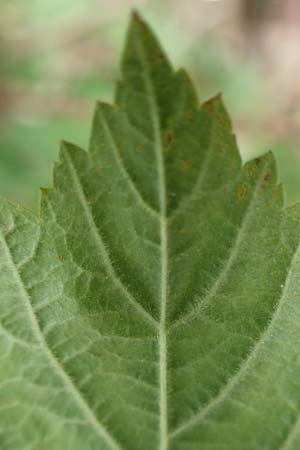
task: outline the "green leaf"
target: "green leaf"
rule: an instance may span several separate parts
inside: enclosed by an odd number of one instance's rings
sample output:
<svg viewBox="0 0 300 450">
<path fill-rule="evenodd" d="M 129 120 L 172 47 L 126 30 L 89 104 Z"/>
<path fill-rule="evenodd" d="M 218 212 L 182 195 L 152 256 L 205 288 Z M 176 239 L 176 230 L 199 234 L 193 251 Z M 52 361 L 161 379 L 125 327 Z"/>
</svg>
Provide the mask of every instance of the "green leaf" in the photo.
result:
<svg viewBox="0 0 300 450">
<path fill-rule="evenodd" d="M 192 84 L 184 70 L 174 71 L 151 32 L 138 16 L 134 14 L 129 32 L 114 106 L 99 103 L 96 108 L 88 153 L 69 143 L 62 143 L 60 162 L 55 166 L 53 188 L 42 191 L 39 217 L 3 200 L 0 204 L 0 282 L 1 286 L 0 331 L 0 448 L 4 450 L 296 450 L 300 447 L 300 361 L 299 352 L 300 294 L 299 206 L 283 210 L 282 189 L 277 184 L 273 157 L 270 153 L 242 166 L 230 121 L 219 96 L 199 106 Z"/>
</svg>

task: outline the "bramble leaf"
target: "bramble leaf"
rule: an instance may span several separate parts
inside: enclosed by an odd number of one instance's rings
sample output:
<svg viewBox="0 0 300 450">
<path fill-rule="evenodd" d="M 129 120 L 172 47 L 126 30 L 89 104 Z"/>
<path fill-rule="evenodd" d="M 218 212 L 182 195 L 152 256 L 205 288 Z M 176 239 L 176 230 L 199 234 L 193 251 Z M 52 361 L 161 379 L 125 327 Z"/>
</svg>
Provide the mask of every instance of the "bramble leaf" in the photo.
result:
<svg viewBox="0 0 300 450">
<path fill-rule="evenodd" d="M 275 164 L 271 152 L 242 166 L 229 118 L 219 96 L 199 106 L 193 85 L 184 70 L 174 71 L 152 33 L 141 19 L 134 13 L 129 31 L 114 105 L 99 103 L 96 107 L 88 153 L 70 143 L 62 142 L 59 164 L 55 166 L 53 188 L 42 190 L 39 217 L 3 200 L 0 204 L 0 341 L 1 355 L 0 378 L 0 449 L 5 450 L 295 450 L 300 449 L 300 352 L 300 302 L 299 206 L 283 210 L 282 187 L 276 184 Z"/>
</svg>

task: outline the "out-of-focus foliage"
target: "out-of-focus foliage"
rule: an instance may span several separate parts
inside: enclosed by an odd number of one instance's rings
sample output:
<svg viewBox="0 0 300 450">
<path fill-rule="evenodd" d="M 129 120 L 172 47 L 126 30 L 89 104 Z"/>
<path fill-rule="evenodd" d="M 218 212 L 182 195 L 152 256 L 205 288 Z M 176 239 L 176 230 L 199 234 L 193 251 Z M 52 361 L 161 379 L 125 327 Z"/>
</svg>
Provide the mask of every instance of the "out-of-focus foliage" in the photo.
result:
<svg viewBox="0 0 300 450">
<path fill-rule="evenodd" d="M 89 124 L 95 99 L 111 100 L 120 50 L 129 10 L 134 6 L 140 9 L 164 42 L 174 64 L 187 66 L 197 86 L 201 101 L 221 91 L 233 119 L 244 160 L 273 148 L 279 163 L 280 178 L 285 182 L 288 204 L 300 198 L 299 118 L 300 93 L 297 98 L 297 71 L 293 65 L 293 43 L 299 42 L 294 34 L 284 41 L 280 36 L 287 36 L 286 28 L 267 23 L 262 32 L 258 26 L 255 8 L 241 7 L 252 2 L 241 0 L 229 3 L 222 1 L 138 0 L 134 2 L 130 0 L 43 0 L 9 1 L 1 0 L 0 6 L 0 194 L 36 207 L 38 185 L 50 185 L 49 172 L 57 154 L 59 140 L 71 137 L 75 143 L 87 147 L 89 132 Z M 276 58 L 276 47 L 285 58 L 284 63 L 279 65 Z M 272 4 L 272 0 L 267 0 L 263 5 Z"/>
<path fill-rule="evenodd" d="M 37 204 L 38 198 L 38 187 L 51 184 L 51 180 L 49 170 L 56 156 L 59 141 L 63 135 L 72 136 L 73 140 L 83 145 L 86 141 L 87 129 L 79 122 L 64 119 L 66 118 L 58 118 L 49 122 L 41 123 L 26 123 L 10 122 L 2 123 L 1 127 L 0 148 L 1 146 L 0 167 L 0 185 L 1 193 L 12 199 L 16 199 L 22 203 L 32 205 Z"/>
</svg>

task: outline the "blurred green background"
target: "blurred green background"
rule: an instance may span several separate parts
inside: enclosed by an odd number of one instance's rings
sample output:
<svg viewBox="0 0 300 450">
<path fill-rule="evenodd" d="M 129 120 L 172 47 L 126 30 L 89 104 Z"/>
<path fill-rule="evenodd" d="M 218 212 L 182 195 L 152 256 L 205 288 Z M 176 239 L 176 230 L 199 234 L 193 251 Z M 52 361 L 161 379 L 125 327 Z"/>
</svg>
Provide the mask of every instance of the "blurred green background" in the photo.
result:
<svg viewBox="0 0 300 450">
<path fill-rule="evenodd" d="M 0 195 L 23 203 L 36 210 L 38 202 L 38 186 L 50 186 L 52 166 L 57 156 L 60 140 L 65 139 L 87 148 L 89 129 L 95 101 L 99 99 L 112 101 L 115 80 L 118 76 L 118 64 L 131 8 L 137 8 L 149 22 L 157 33 L 175 66 L 184 66 L 190 71 L 202 101 L 221 91 L 233 121 L 244 161 L 272 148 L 278 162 L 280 179 L 284 182 L 287 204 L 300 200 L 300 4 L 299 0 L 152 0 L 145 1 L 95 0 L 0 0 Z"/>
</svg>

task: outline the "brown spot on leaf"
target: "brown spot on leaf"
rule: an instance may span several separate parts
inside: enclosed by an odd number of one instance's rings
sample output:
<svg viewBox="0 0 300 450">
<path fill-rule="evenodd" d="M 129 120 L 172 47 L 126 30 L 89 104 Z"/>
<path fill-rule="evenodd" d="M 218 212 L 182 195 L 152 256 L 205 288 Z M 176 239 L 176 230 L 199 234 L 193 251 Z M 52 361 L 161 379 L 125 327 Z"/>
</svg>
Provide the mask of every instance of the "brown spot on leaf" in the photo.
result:
<svg viewBox="0 0 300 450">
<path fill-rule="evenodd" d="M 185 161 L 183 161 L 182 168 L 182 169 L 184 173 L 188 172 L 188 170 L 189 170 L 191 166 L 191 162 L 187 160 Z"/>
<path fill-rule="evenodd" d="M 268 173 L 267 172 L 264 176 L 264 181 L 267 183 L 272 181 L 272 174 Z"/>
<path fill-rule="evenodd" d="M 254 163 L 256 167 L 260 165 L 261 161 L 261 158 L 257 157 L 259 158 L 255 158 L 254 161 Z"/>
<path fill-rule="evenodd" d="M 133 21 L 143 30 L 148 31 L 148 29 L 146 25 L 142 19 L 141 18 L 139 14 L 135 11 L 133 11 L 132 16 Z"/>
<path fill-rule="evenodd" d="M 244 197 L 246 192 L 246 190 L 245 186 L 241 186 L 238 190 L 238 196 L 241 201 Z"/>
<path fill-rule="evenodd" d="M 191 79 L 187 74 L 185 78 L 187 86 L 191 87 L 195 87 L 193 85 L 193 83 Z"/>
<path fill-rule="evenodd" d="M 212 114 L 214 111 L 214 107 L 215 99 L 213 98 L 207 101 L 203 104 L 203 108 L 210 114 Z"/>
<path fill-rule="evenodd" d="M 133 20 L 140 23 L 141 21 L 139 14 L 135 11 L 133 11 L 132 16 Z"/>
<path fill-rule="evenodd" d="M 184 118 L 189 120 L 192 121 L 194 116 L 193 111 L 185 111 L 183 114 L 183 116 Z"/>
<path fill-rule="evenodd" d="M 261 162 L 261 158 L 255 158 L 250 165 L 247 170 L 247 178 L 250 179 L 253 177 L 257 170 Z"/>
<path fill-rule="evenodd" d="M 166 135 L 165 144 L 165 151 L 168 151 L 170 148 L 173 142 L 174 138 L 174 136 L 172 131 L 168 131 Z"/>
</svg>

